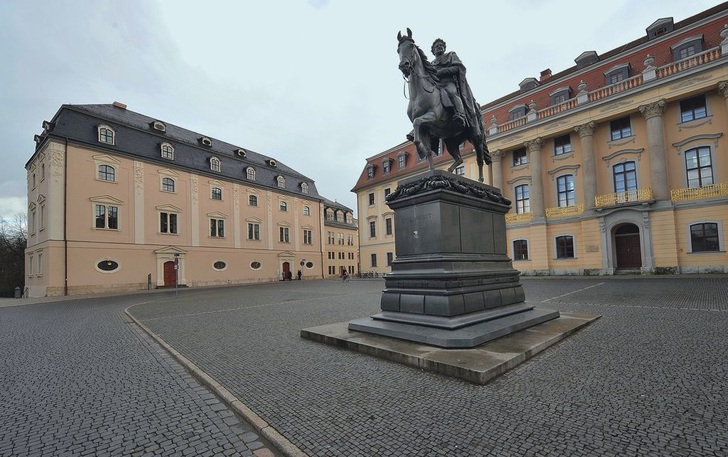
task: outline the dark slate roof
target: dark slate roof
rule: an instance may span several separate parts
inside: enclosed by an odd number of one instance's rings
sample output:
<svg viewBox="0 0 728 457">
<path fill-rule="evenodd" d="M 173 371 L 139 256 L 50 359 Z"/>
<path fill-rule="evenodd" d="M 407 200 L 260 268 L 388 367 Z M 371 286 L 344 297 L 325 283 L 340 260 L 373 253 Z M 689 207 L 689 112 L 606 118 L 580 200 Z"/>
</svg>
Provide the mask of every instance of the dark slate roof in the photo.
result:
<svg viewBox="0 0 728 457">
<path fill-rule="evenodd" d="M 61 106 L 51 122 L 51 128 L 45 131 L 42 137 L 49 136 L 87 145 L 94 148 L 151 162 L 170 168 L 180 168 L 206 176 L 299 195 L 305 198 L 321 200 L 313 180 L 269 156 L 198 133 L 177 126 L 127 109 L 113 104 L 67 105 Z M 109 145 L 98 142 L 97 126 L 104 123 L 115 130 L 115 145 Z M 161 158 L 161 145 L 164 141 L 174 146 L 174 161 Z M 215 172 L 210 170 L 210 160 L 213 156 L 221 160 L 221 172 Z M 255 181 L 247 181 L 245 169 L 249 166 L 255 167 Z M 165 124 L 165 132 L 152 128 L 155 121 Z M 278 187 L 276 178 L 280 175 L 285 178 L 285 188 Z M 212 141 L 212 146 L 204 146 L 200 140 L 204 136 Z M 300 189 L 303 182 L 308 183 L 308 193 L 304 194 Z M 245 149 L 245 158 L 236 154 L 239 149 Z M 271 159 L 275 161 L 275 168 L 267 163 Z M 43 145 L 42 139 L 38 144 L 36 151 Z"/>
<path fill-rule="evenodd" d="M 336 210 L 341 210 L 345 212 L 349 212 L 353 214 L 353 210 L 342 204 L 322 197 L 323 202 L 325 207 L 330 207 Z"/>
</svg>

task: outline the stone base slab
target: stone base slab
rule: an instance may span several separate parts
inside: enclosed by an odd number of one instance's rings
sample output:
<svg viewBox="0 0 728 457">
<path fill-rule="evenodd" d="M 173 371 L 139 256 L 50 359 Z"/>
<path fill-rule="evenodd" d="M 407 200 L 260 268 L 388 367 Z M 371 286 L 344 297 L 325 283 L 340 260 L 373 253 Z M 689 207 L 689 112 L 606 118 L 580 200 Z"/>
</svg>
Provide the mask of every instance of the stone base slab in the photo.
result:
<svg viewBox="0 0 728 457">
<path fill-rule="evenodd" d="M 461 379 L 476 384 L 483 384 L 513 368 L 596 320 L 602 316 L 565 313 L 561 313 L 560 317 L 548 321 L 488 342 L 477 347 L 466 349 L 446 349 L 384 336 L 349 330 L 349 322 L 342 322 L 304 329 L 299 334 L 303 338 L 344 348 L 436 373 Z"/>
</svg>

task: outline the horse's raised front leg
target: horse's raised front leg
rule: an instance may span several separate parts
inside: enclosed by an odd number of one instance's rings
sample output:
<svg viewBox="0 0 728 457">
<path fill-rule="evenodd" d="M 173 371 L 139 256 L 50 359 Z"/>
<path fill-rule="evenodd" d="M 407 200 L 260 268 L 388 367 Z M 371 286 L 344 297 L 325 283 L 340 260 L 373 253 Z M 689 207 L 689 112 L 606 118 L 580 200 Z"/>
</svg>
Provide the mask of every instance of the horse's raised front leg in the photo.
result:
<svg viewBox="0 0 728 457">
<path fill-rule="evenodd" d="M 418 154 L 420 158 L 427 158 L 430 170 L 434 170 L 434 166 L 432 158 L 433 153 L 430 147 L 430 135 L 427 129 L 428 124 L 435 119 L 434 113 L 429 112 L 413 120 L 414 136 L 414 141 Z"/>
</svg>

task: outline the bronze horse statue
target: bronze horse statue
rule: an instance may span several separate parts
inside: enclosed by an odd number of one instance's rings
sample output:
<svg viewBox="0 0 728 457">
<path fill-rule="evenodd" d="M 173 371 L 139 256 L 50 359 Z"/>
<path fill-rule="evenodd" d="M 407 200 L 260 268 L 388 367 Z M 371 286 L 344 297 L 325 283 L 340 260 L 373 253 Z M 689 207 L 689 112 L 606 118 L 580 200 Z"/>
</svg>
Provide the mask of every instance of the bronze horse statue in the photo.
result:
<svg viewBox="0 0 728 457">
<path fill-rule="evenodd" d="M 426 55 L 414 42 L 411 31 L 408 27 L 406 37 L 398 32 L 398 54 L 400 58 L 399 68 L 408 84 L 409 94 L 409 104 L 406 112 L 413 124 L 413 135 L 411 139 L 415 145 L 419 158 L 428 160 L 430 170 L 433 170 L 433 149 L 437 149 L 440 138 L 454 161 L 448 169 L 449 173 L 463 163 L 459 147 L 466 139 L 474 146 L 479 172 L 479 181 L 483 183 L 483 163 L 490 165 L 492 161 L 485 140 L 485 127 L 476 100 L 472 100 L 477 112 L 463 125 L 454 121 L 452 112 L 443 105 L 442 99 L 448 96 L 441 87 L 435 68 L 428 60 Z"/>
</svg>

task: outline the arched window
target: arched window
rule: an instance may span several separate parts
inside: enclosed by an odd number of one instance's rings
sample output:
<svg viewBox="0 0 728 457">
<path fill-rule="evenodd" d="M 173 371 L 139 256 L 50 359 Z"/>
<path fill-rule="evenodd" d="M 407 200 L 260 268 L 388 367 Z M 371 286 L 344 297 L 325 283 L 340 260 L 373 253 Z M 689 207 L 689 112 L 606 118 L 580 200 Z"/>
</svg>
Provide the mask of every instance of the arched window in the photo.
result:
<svg viewBox="0 0 728 457">
<path fill-rule="evenodd" d="M 310 216 L 311 211 L 309 206 L 304 206 L 303 209 L 303 214 L 306 216 Z"/>
<path fill-rule="evenodd" d="M 174 148 L 171 144 L 167 143 L 162 143 L 161 148 L 161 157 L 166 159 L 173 160 L 174 160 Z"/>
<path fill-rule="evenodd" d="M 258 206 L 258 199 L 256 195 L 250 195 L 248 201 L 249 199 L 249 205 L 252 206 Z"/>
<path fill-rule="evenodd" d="M 308 194 L 309 190 L 309 187 L 307 183 L 303 182 L 301 184 L 301 192 L 305 194 Z"/>
<path fill-rule="evenodd" d="M 246 176 L 248 180 L 255 181 L 255 170 L 254 168 L 249 166 L 249 167 L 246 168 Z"/>
<path fill-rule="evenodd" d="M 286 201 L 280 201 L 279 207 L 281 212 L 287 212 L 288 210 L 288 206 Z"/>
<path fill-rule="evenodd" d="M 105 125 L 100 125 L 98 128 L 98 141 L 102 143 L 113 145 L 115 144 L 114 139 L 115 141 L 115 134 L 114 130 L 110 127 Z"/>
<path fill-rule="evenodd" d="M 213 187 L 211 190 L 211 198 L 214 200 L 222 200 L 222 189 L 217 187 Z"/>
<path fill-rule="evenodd" d="M 105 181 L 115 182 L 115 167 L 108 165 L 99 165 L 98 170 L 98 179 Z"/>
<path fill-rule="evenodd" d="M 277 183 L 278 187 L 285 188 L 285 179 L 283 176 L 279 175 L 276 179 L 277 179 Z"/>
<path fill-rule="evenodd" d="M 216 157 L 212 157 L 211 159 L 210 157 L 210 169 L 213 171 L 220 172 L 221 170 L 221 164 L 220 160 Z"/>
<path fill-rule="evenodd" d="M 175 184 L 174 179 L 168 177 L 164 177 L 162 180 L 162 190 L 168 192 L 174 192 L 175 190 Z"/>
</svg>

